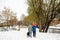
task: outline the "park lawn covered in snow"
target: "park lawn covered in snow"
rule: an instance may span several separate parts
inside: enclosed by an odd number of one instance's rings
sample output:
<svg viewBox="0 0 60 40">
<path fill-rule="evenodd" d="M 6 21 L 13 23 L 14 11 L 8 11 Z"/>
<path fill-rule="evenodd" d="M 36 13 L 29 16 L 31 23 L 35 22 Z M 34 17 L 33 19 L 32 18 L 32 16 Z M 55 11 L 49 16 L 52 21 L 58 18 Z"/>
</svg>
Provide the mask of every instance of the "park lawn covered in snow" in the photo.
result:
<svg viewBox="0 0 60 40">
<path fill-rule="evenodd" d="M 31 37 L 27 37 L 26 32 L 27 34 L 28 29 L 26 28 L 21 28 L 21 30 L 19 31 L 6 31 L 0 32 L 0 40 L 60 40 L 60 34 L 56 33 L 43 33 L 38 31 L 38 28 L 37 30 L 36 37 L 35 39 L 32 35 L 32 39 Z"/>
</svg>

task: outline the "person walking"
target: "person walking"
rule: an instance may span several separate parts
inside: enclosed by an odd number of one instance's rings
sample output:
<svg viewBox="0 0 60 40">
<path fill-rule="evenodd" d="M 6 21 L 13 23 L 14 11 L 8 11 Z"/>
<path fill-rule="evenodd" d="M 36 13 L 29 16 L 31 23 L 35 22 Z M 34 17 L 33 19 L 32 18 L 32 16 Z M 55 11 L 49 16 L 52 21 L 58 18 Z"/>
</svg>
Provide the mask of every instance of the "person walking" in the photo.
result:
<svg viewBox="0 0 60 40">
<path fill-rule="evenodd" d="M 36 23 L 34 22 L 33 21 L 32 25 L 33 37 L 36 37 L 36 30 L 37 26 L 36 28 Z"/>
<path fill-rule="evenodd" d="M 30 23 L 28 26 L 28 31 L 27 35 L 30 37 L 32 37 L 32 25 Z"/>
</svg>

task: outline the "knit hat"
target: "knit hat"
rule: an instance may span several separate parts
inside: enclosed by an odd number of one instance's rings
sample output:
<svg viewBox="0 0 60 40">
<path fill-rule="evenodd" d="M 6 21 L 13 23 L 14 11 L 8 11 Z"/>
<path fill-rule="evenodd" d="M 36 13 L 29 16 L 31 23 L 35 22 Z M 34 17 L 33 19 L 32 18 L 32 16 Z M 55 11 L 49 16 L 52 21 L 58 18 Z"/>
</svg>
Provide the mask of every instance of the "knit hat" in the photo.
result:
<svg viewBox="0 0 60 40">
<path fill-rule="evenodd" d="M 36 26 L 36 22 L 34 22 L 33 21 L 32 26 Z"/>
</svg>

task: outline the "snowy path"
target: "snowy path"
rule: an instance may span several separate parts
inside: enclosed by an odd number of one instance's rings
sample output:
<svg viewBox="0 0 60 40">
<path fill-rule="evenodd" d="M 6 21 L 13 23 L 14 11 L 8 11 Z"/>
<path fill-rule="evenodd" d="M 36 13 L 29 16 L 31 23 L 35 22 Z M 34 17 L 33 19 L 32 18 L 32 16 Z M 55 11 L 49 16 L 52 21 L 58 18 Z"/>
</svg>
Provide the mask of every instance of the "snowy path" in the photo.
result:
<svg viewBox="0 0 60 40">
<path fill-rule="evenodd" d="M 4 32 L 0 32 L 0 40 L 60 40 L 60 34 L 57 34 L 53 33 L 55 34 L 49 33 L 39 33 L 37 28 L 37 33 L 36 38 L 32 37 L 32 38 L 26 36 L 27 30 L 27 28 L 21 28 L 21 30 L 19 31 L 12 31 Z"/>
</svg>

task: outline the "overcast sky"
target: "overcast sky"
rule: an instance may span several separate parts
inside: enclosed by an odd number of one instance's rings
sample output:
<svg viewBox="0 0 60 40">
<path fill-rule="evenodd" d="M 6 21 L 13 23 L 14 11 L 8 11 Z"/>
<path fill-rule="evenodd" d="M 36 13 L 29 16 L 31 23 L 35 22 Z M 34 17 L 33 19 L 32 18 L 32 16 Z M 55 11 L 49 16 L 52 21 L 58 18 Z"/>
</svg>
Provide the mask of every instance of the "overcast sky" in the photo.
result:
<svg viewBox="0 0 60 40">
<path fill-rule="evenodd" d="M 23 14 L 27 15 L 27 11 L 28 5 L 27 4 L 27 0 L 0 0 L 0 11 L 2 11 L 4 7 L 4 6 L 10 9 L 14 12 L 18 14 L 17 15 L 18 20 L 20 20 L 21 14 Z"/>
</svg>

